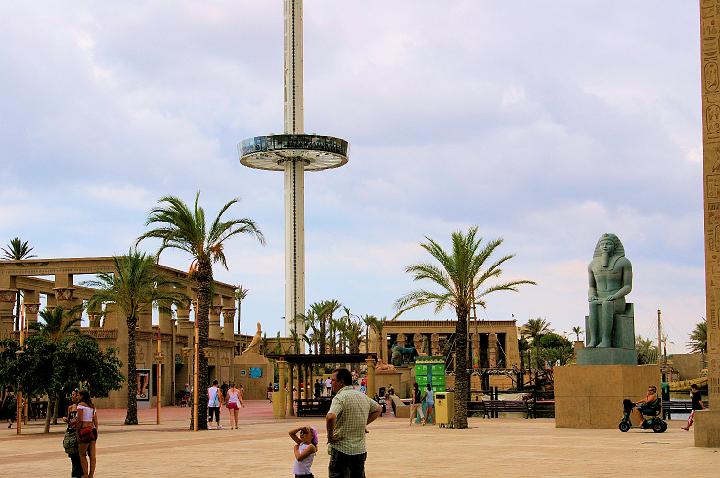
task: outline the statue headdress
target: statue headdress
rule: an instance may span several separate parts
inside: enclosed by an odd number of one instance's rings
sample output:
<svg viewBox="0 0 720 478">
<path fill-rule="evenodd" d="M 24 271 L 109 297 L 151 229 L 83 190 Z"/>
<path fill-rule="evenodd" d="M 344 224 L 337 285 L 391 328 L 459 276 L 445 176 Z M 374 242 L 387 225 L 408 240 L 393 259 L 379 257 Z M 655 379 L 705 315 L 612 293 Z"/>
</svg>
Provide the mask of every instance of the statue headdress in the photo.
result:
<svg viewBox="0 0 720 478">
<path fill-rule="evenodd" d="M 624 257 L 625 253 L 624 248 L 619 238 L 615 234 L 609 233 L 604 233 L 598 240 L 594 251 L 593 258 L 601 257 L 602 251 L 600 247 L 601 242 L 607 240 L 611 240 L 614 245 L 614 250 L 612 255 L 614 258 L 619 257 Z"/>
</svg>

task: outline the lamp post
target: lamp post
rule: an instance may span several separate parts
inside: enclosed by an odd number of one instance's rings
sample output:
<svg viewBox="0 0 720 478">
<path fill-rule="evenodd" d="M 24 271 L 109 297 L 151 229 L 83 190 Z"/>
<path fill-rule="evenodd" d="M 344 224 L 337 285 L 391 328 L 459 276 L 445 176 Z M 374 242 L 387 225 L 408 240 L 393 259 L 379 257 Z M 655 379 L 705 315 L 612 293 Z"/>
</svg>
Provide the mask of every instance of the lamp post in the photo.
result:
<svg viewBox="0 0 720 478">
<path fill-rule="evenodd" d="M 156 385 L 157 389 L 156 416 L 156 424 L 159 425 L 160 423 L 161 408 L 162 392 L 162 374 L 161 369 L 163 357 L 161 349 L 161 333 L 160 328 L 158 325 L 157 342 L 157 347 L 155 356 L 156 364 Z"/>
</svg>

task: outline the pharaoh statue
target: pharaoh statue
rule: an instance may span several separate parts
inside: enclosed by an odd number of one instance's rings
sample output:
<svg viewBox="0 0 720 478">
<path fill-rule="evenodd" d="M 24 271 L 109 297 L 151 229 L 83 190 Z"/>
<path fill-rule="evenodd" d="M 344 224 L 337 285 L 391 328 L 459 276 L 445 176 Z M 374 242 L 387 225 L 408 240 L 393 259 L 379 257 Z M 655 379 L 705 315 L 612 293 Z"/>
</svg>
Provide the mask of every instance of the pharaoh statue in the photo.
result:
<svg viewBox="0 0 720 478">
<path fill-rule="evenodd" d="M 586 332 L 587 348 L 606 348 L 613 347 L 613 333 L 614 323 L 618 315 L 624 314 L 626 310 L 625 296 L 632 291 L 632 269 L 630 261 L 626 258 L 623 246 L 619 239 L 616 235 L 606 233 L 601 236 L 596 245 L 593 258 L 588 267 L 589 291 L 588 289 L 589 313 Z"/>
</svg>

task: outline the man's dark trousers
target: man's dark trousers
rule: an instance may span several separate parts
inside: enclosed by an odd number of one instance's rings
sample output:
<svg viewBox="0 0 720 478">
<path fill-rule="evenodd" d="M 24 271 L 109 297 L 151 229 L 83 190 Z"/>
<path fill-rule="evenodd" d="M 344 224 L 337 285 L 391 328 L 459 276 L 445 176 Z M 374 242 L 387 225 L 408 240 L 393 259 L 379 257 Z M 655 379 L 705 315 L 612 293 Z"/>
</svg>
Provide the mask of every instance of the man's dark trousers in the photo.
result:
<svg viewBox="0 0 720 478">
<path fill-rule="evenodd" d="M 364 453 L 356 455 L 348 455 L 340 452 L 334 449 L 331 449 L 331 455 L 329 465 L 329 478 L 365 478 L 364 467 L 367 455 L 367 453 Z"/>
</svg>

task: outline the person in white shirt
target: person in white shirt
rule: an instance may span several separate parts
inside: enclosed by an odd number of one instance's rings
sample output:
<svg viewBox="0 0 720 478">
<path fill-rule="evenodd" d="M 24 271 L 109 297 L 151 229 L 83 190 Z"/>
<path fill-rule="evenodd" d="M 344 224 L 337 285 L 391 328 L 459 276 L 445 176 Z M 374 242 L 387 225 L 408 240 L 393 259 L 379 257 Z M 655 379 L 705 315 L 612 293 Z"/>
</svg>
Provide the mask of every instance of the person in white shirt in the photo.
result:
<svg viewBox="0 0 720 478">
<path fill-rule="evenodd" d="M 223 397 L 221 392 L 217 385 L 218 385 L 218 381 L 214 379 L 212 386 L 208 390 L 208 429 L 210 429 L 214 415 L 217 425 L 216 429 L 222 429 L 220 422 L 220 408 L 222 404 Z"/>
<path fill-rule="evenodd" d="M 314 478 L 311 468 L 317 450 L 318 438 L 317 430 L 313 427 L 309 426 L 305 426 L 290 430 L 289 435 L 295 443 L 293 450 L 295 459 L 293 470 L 294 478 Z"/>
<path fill-rule="evenodd" d="M 327 394 L 327 396 L 331 396 L 332 392 L 332 381 L 330 377 L 328 377 L 325 381 L 325 386 Z"/>
</svg>

